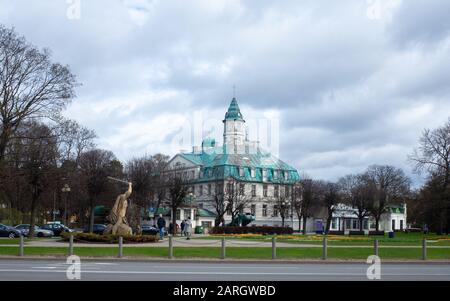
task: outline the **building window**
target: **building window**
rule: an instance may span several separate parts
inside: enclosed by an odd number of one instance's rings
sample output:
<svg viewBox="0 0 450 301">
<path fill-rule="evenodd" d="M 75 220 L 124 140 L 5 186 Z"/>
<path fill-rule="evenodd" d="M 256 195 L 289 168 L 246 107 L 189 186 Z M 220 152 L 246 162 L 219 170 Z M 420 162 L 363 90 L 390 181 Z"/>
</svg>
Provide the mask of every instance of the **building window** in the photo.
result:
<svg viewBox="0 0 450 301">
<path fill-rule="evenodd" d="M 253 204 L 251 206 L 251 213 L 252 215 L 256 215 L 256 206 L 257 205 Z"/>
<path fill-rule="evenodd" d="M 239 175 L 240 177 L 244 177 L 245 173 L 244 167 L 239 167 Z"/>
<path fill-rule="evenodd" d="M 392 231 L 394 231 L 396 226 L 396 221 L 394 220 L 392 220 Z"/>
<path fill-rule="evenodd" d="M 345 220 L 346 222 L 346 229 L 350 229 L 351 225 L 351 219 L 347 219 Z"/>
<path fill-rule="evenodd" d="M 363 228 L 367 230 L 368 228 L 368 221 L 369 220 L 365 219 L 363 221 Z"/>
<path fill-rule="evenodd" d="M 267 217 L 267 206 L 265 203 L 262 207 L 262 215 L 263 217 Z"/>
<path fill-rule="evenodd" d="M 176 211 L 176 219 L 179 220 L 181 219 L 181 211 L 182 210 L 178 209 Z"/>
<path fill-rule="evenodd" d="M 263 181 L 267 181 L 267 170 L 265 169 L 263 169 L 262 172 Z"/>
<path fill-rule="evenodd" d="M 267 197 L 268 185 L 264 184 L 266 185 L 263 185 L 263 196 L 266 197 Z"/>
<path fill-rule="evenodd" d="M 195 172 L 193 169 L 191 172 L 191 179 L 194 179 L 195 177 Z"/>
<path fill-rule="evenodd" d="M 290 187 L 288 186 L 286 186 L 285 189 L 285 197 L 288 198 L 289 198 L 290 191 Z"/>
<path fill-rule="evenodd" d="M 212 169 L 209 169 L 208 172 L 208 177 L 212 177 Z"/>
<path fill-rule="evenodd" d="M 274 187 L 274 197 L 277 197 L 278 199 L 279 195 L 279 186 L 277 185 L 275 186 Z"/>
<path fill-rule="evenodd" d="M 198 209 L 199 208 L 203 209 L 203 203 L 199 203 L 198 205 Z"/>
<path fill-rule="evenodd" d="M 400 220 L 400 230 L 402 231 L 404 226 L 403 223 L 405 222 L 402 220 Z"/>
<path fill-rule="evenodd" d="M 278 206 L 276 205 L 274 205 L 273 210 L 273 217 L 278 217 Z"/>
<path fill-rule="evenodd" d="M 337 229 L 337 218 L 333 218 L 332 220 L 331 227 L 333 229 Z"/>
<path fill-rule="evenodd" d="M 352 222 L 352 228 L 354 229 L 358 229 L 359 227 L 359 221 L 357 219 L 353 219 Z"/>
<path fill-rule="evenodd" d="M 233 194 L 233 183 L 227 183 L 227 194 Z"/>
<path fill-rule="evenodd" d="M 208 184 L 208 195 L 211 195 L 212 191 L 211 190 L 211 184 Z"/>
<path fill-rule="evenodd" d="M 232 215 L 232 207 L 229 203 L 227 206 L 227 210 L 226 211 L 227 215 L 230 215 L 228 216 Z"/>
<path fill-rule="evenodd" d="M 256 185 L 252 185 L 252 197 L 256 197 Z"/>
<path fill-rule="evenodd" d="M 274 169 L 273 174 L 274 179 L 276 179 L 278 176 L 278 172 L 279 171 L 275 170 Z"/>
<path fill-rule="evenodd" d="M 255 169 L 252 168 L 251 171 L 251 177 L 254 178 L 255 178 Z"/>
<path fill-rule="evenodd" d="M 203 185 L 200 185 L 199 188 L 199 196 L 202 196 L 203 194 Z"/>
<path fill-rule="evenodd" d="M 191 213 L 191 209 L 184 209 L 184 219 L 186 219 L 190 217 L 191 217 L 192 220 Z"/>
<path fill-rule="evenodd" d="M 288 174 L 289 175 L 287 171 L 284 171 L 284 178 L 287 182 L 288 178 Z"/>
<path fill-rule="evenodd" d="M 240 184 L 239 189 L 239 194 L 240 196 L 244 196 L 245 194 L 245 184 Z"/>
</svg>

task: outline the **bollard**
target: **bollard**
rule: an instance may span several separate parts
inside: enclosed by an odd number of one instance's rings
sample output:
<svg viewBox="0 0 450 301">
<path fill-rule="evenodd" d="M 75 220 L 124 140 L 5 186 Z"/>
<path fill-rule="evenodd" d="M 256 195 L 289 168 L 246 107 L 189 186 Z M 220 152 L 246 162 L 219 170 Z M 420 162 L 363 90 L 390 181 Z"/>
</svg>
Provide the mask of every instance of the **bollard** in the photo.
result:
<svg viewBox="0 0 450 301">
<path fill-rule="evenodd" d="M 374 242 L 374 255 L 378 256 L 379 255 L 378 252 L 378 239 L 375 239 Z"/>
<path fill-rule="evenodd" d="M 19 253 L 19 256 L 24 256 L 24 238 L 22 234 L 20 237 Z"/>
<path fill-rule="evenodd" d="M 272 259 L 276 259 L 277 255 L 276 257 L 276 236 L 273 236 L 272 239 Z"/>
<path fill-rule="evenodd" d="M 327 237 L 324 237 L 323 240 L 323 250 L 322 259 L 325 260 L 327 259 Z"/>
<path fill-rule="evenodd" d="M 121 235 L 119 238 L 119 249 L 118 258 L 122 258 L 123 254 L 123 238 Z"/>
<path fill-rule="evenodd" d="M 424 238 L 422 242 L 422 260 L 427 260 L 427 242 L 425 238 Z"/>
<path fill-rule="evenodd" d="M 225 239 L 226 238 L 222 237 L 221 244 L 221 259 L 225 259 L 226 255 L 226 250 Z"/>
<path fill-rule="evenodd" d="M 72 235 L 70 235 L 69 242 L 69 256 L 72 256 L 74 254 L 73 249 L 73 242 L 74 236 Z"/>
<path fill-rule="evenodd" d="M 173 257 L 173 237 L 170 233 L 169 235 L 169 259 L 172 259 Z"/>
</svg>

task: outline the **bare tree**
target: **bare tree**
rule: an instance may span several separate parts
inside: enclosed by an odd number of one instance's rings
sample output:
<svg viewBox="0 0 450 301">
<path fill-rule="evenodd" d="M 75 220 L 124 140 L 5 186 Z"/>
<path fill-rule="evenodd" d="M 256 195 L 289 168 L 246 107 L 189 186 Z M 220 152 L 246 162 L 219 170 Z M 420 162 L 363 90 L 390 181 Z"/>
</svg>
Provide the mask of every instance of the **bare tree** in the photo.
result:
<svg viewBox="0 0 450 301">
<path fill-rule="evenodd" d="M 379 231 L 379 222 L 383 213 L 385 213 L 389 205 L 404 201 L 409 192 L 410 180 L 401 169 L 386 165 L 371 165 L 365 173 L 365 176 L 369 182 L 371 182 L 375 190 L 374 198 L 371 207 L 371 214 L 374 218 L 376 223 L 376 230 Z"/>
<path fill-rule="evenodd" d="M 91 233 L 93 231 L 94 217 L 94 209 L 95 207 L 110 187 L 107 177 L 112 176 L 121 177 L 120 162 L 117 161 L 113 153 L 109 151 L 98 149 L 93 149 L 81 154 L 79 164 L 85 182 L 88 198 L 88 203 L 90 218 L 89 228 Z"/>
<path fill-rule="evenodd" d="M 0 25 L 0 138 L 0 164 L 3 162 L 7 146 L 20 125 L 31 118 L 40 118 L 44 117 L 55 118 L 75 95 L 74 88 L 76 81 L 74 76 L 67 67 L 57 63 L 52 63 L 50 59 L 50 51 L 46 49 L 41 51 L 29 43 L 22 37 L 18 36 L 14 30 Z"/>
<path fill-rule="evenodd" d="M 439 222 L 438 231 L 442 234 L 446 225 L 448 230 L 450 226 L 448 218 L 450 215 L 450 184 L 450 118 L 446 124 L 441 127 L 434 130 L 425 129 L 420 139 L 418 148 L 414 150 L 413 154 L 409 156 L 409 160 L 415 165 L 415 171 L 419 173 L 425 170 L 428 171 L 430 178 L 427 184 L 424 188 L 426 193 L 421 194 L 427 202 L 433 202 L 425 207 L 428 210 L 434 210 L 435 213 L 428 212 L 427 216 L 434 216 L 431 220 Z"/>
<path fill-rule="evenodd" d="M 359 223 L 360 231 L 363 231 L 363 222 L 366 217 L 370 216 L 371 212 L 371 207 L 374 203 L 373 199 L 376 192 L 376 188 L 374 187 L 374 183 L 365 174 L 355 175 L 351 174 L 341 178 L 338 183 L 340 187 L 343 202 L 349 205 L 354 209 L 358 219 Z"/>
<path fill-rule="evenodd" d="M 226 207 L 225 197 L 222 185 L 218 185 L 218 182 L 215 182 L 214 185 L 213 199 L 213 203 L 216 215 L 215 220 L 215 226 L 225 225 L 225 221 L 224 217 L 227 211 L 227 205 Z"/>
<path fill-rule="evenodd" d="M 229 178 L 224 182 L 226 186 L 224 193 L 224 199 L 226 203 L 226 210 L 231 213 L 232 220 L 231 224 L 235 224 L 238 219 L 239 214 L 243 213 L 244 209 L 248 207 L 252 200 L 252 197 L 245 193 L 245 187 L 246 187 L 245 183 L 240 182 L 233 178 Z"/>
<path fill-rule="evenodd" d="M 336 183 L 328 182 L 318 182 L 317 184 L 319 196 L 322 206 L 325 207 L 327 214 L 325 233 L 329 233 L 332 219 L 334 213 L 336 209 L 336 205 L 340 203 L 339 187 Z"/>
<path fill-rule="evenodd" d="M 172 215 L 173 235 L 177 234 L 176 233 L 176 213 L 178 209 L 186 203 L 186 198 L 189 191 L 188 180 L 183 177 L 182 173 L 177 173 L 175 170 L 171 175 L 170 173 L 166 182 L 168 190 L 168 202 L 170 209 L 171 207 Z"/>
<path fill-rule="evenodd" d="M 282 220 L 282 227 L 284 227 L 286 218 L 289 216 L 289 208 L 290 210 L 292 204 L 291 200 L 292 200 L 289 194 L 289 186 L 285 186 L 284 189 L 285 189 L 283 194 L 280 190 L 278 194 L 279 195 L 274 198 L 274 204 L 275 204 L 274 208 L 276 208 L 279 213 Z"/>
<path fill-rule="evenodd" d="M 300 180 L 301 190 L 301 201 L 297 206 L 300 211 L 302 220 L 303 234 L 306 234 L 307 219 L 313 215 L 315 209 L 320 201 L 320 196 L 317 182 L 304 176 L 304 179 Z"/>
</svg>

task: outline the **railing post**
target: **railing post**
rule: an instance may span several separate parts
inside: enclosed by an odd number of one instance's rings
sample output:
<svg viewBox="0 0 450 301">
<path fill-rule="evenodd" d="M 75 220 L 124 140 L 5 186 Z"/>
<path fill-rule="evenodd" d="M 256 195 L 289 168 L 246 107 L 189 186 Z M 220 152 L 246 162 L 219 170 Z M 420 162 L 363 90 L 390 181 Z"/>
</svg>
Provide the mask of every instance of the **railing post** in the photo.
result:
<svg viewBox="0 0 450 301">
<path fill-rule="evenodd" d="M 119 238 L 119 247 L 118 258 L 122 258 L 123 254 L 123 238 L 121 235 Z"/>
<path fill-rule="evenodd" d="M 24 239 L 23 235 L 20 236 L 19 249 L 19 256 L 22 256 L 20 257 L 24 256 Z"/>
<path fill-rule="evenodd" d="M 226 255 L 226 250 L 225 239 L 226 238 L 222 237 L 221 242 L 221 259 L 225 259 Z"/>
<path fill-rule="evenodd" d="M 374 242 L 374 255 L 378 256 L 379 255 L 378 250 L 378 239 L 375 239 Z"/>
<path fill-rule="evenodd" d="M 277 256 L 276 251 L 276 236 L 273 236 L 272 239 L 272 259 L 276 259 Z"/>
<path fill-rule="evenodd" d="M 322 259 L 325 260 L 327 259 L 327 237 L 324 236 L 323 239 L 323 246 Z"/>
<path fill-rule="evenodd" d="M 427 241 L 425 237 L 422 242 L 422 260 L 427 260 Z"/>
<path fill-rule="evenodd" d="M 71 233 L 69 240 L 69 256 L 73 255 L 74 254 L 73 247 L 74 236 Z"/>
<path fill-rule="evenodd" d="M 173 237 L 170 233 L 169 235 L 169 259 L 172 259 L 173 257 Z"/>
</svg>

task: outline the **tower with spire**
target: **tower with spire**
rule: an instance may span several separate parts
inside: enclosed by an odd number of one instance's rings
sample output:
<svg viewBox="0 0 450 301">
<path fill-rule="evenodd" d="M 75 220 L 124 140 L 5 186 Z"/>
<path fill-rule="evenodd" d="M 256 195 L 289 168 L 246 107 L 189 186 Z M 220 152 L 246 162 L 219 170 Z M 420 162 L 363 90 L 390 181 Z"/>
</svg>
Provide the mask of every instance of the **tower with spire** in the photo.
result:
<svg viewBox="0 0 450 301">
<path fill-rule="evenodd" d="M 235 97 L 233 98 L 223 120 L 224 125 L 223 140 L 223 144 L 225 152 L 231 154 L 240 154 L 244 153 L 246 136 L 245 131 L 245 122 L 239 108 L 237 101 Z"/>
</svg>

